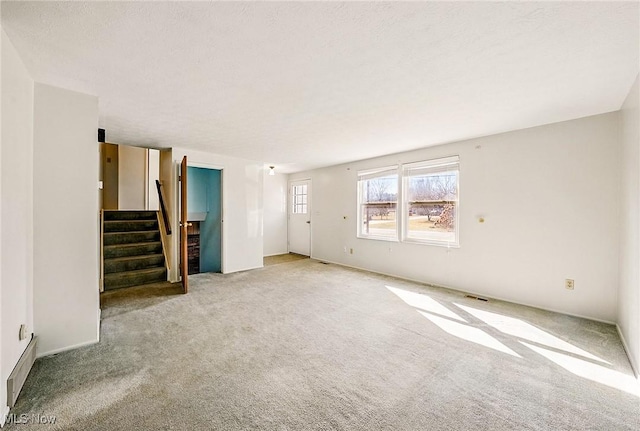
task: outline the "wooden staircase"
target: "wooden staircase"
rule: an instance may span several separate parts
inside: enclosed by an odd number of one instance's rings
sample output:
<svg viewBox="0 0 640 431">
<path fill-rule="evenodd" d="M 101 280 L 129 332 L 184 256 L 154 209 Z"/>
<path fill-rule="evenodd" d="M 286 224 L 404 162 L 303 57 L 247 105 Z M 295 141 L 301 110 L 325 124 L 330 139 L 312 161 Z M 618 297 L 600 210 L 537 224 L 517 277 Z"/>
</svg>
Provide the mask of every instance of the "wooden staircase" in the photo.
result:
<svg viewBox="0 0 640 431">
<path fill-rule="evenodd" d="M 163 282 L 167 280 L 167 273 L 160 234 L 157 213 L 153 211 L 117 211 L 105 210 L 103 214 L 103 282 L 104 290 L 109 290 L 152 283 Z"/>
</svg>

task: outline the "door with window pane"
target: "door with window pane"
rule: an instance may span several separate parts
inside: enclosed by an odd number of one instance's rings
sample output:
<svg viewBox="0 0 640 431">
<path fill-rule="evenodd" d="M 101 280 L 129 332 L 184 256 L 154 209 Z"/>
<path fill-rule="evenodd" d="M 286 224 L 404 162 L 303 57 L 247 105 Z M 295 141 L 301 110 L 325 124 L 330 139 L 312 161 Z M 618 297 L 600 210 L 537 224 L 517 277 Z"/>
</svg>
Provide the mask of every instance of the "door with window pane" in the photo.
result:
<svg viewBox="0 0 640 431">
<path fill-rule="evenodd" d="M 289 189 L 289 252 L 310 256 L 311 232 L 311 214 L 310 210 L 311 184 L 310 180 L 296 181 L 291 183 Z"/>
</svg>

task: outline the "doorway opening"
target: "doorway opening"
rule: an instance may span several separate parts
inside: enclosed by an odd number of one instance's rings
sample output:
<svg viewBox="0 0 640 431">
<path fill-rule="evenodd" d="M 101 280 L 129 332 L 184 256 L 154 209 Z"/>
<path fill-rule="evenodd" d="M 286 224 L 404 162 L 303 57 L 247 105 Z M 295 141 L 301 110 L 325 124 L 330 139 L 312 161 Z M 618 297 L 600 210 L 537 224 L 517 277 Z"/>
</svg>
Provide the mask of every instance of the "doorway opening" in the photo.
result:
<svg viewBox="0 0 640 431">
<path fill-rule="evenodd" d="M 187 226 L 188 274 L 211 272 L 218 273 L 222 272 L 222 170 L 202 167 L 188 166 L 187 171 L 187 205 L 188 211 L 187 218 L 188 222 Z"/>
<path fill-rule="evenodd" d="M 119 144 L 100 143 L 100 178 L 102 185 L 100 192 L 100 207 L 104 210 L 142 210 L 155 211 L 159 210 L 159 199 L 156 187 L 156 181 L 160 179 L 161 169 L 160 163 L 161 151 L 156 149 L 137 147 Z"/>
</svg>

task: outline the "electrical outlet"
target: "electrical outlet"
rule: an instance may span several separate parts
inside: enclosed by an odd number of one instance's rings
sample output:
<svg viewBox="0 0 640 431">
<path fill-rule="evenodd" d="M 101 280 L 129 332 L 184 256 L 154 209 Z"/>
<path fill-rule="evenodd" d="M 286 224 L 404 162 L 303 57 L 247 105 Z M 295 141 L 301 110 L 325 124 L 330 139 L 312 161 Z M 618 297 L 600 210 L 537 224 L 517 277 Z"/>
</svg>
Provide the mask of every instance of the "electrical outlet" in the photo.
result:
<svg viewBox="0 0 640 431">
<path fill-rule="evenodd" d="M 353 248 L 348 249 L 351 250 L 349 252 L 350 254 L 354 254 L 354 252 Z"/>
<path fill-rule="evenodd" d="M 346 253 L 347 253 L 347 248 L 345 245 L 343 248 L 343 252 Z"/>
<path fill-rule="evenodd" d="M 574 290 L 574 280 L 572 279 L 566 279 L 565 282 L 565 288 L 568 290 Z"/>
</svg>

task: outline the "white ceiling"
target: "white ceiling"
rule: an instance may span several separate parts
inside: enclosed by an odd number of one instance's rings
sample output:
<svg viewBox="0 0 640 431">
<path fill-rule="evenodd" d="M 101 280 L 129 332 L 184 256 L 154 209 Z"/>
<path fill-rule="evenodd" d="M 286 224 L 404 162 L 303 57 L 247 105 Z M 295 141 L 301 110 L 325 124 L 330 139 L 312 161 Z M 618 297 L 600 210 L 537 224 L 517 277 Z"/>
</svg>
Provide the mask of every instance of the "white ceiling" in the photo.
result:
<svg viewBox="0 0 640 431">
<path fill-rule="evenodd" d="M 100 101 L 100 126 L 106 128 L 109 142 L 159 147 L 180 146 L 276 164 L 280 172 L 291 172 L 618 110 L 639 70 L 639 2 L 447 3 L 257 3 L 2 2 L 2 25 L 36 81 L 97 95 Z"/>
</svg>

